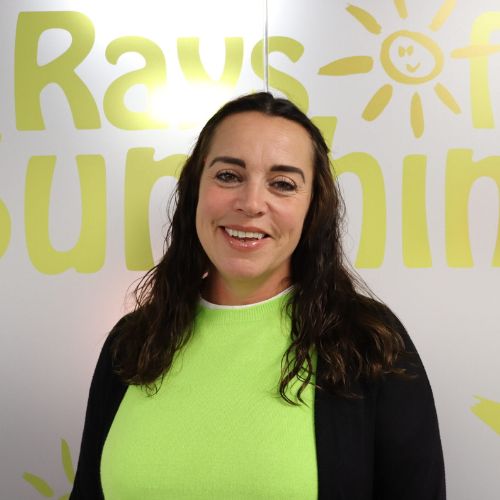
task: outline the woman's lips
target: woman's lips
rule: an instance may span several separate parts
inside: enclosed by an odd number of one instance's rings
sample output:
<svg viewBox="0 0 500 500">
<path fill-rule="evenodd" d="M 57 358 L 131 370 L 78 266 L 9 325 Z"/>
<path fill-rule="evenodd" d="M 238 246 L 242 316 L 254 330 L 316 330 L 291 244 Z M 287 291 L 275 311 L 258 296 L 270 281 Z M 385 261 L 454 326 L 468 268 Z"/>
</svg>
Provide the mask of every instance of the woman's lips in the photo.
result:
<svg viewBox="0 0 500 500">
<path fill-rule="evenodd" d="M 269 238 L 267 234 L 262 233 L 266 235 L 260 239 L 254 238 L 247 238 L 243 239 L 229 235 L 225 228 L 221 226 L 219 229 L 227 243 L 233 248 L 239 250 L 252 250 L 260 248 L 266 244 Z M 263 232 L 259 230 L 253 231 L 249 231 L 248 229 L 244 232 L 261 233 Z"/>
</svg>

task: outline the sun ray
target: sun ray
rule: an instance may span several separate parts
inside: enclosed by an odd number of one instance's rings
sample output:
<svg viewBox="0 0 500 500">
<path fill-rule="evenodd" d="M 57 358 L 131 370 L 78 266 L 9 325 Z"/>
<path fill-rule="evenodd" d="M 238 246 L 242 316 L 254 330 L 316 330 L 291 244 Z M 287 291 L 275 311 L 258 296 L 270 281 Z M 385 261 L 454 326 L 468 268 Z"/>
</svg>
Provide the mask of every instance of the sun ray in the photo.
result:
<svg viewBox="0 0 500 500">
<path fill-rule="evenodd" d="M 415 92 L 412 98 L 411 103 L 411 124 L 414 135 L 416 138 L 420 138 L 424 131 L 424 118 L 422 104 L 420 96 L 418 92 Z"/>
<path fill-rule="evenodd" d="M 456 6 L 456 0 L 445 0 L 441 7 L 437 13 L 429 26 L 432 31 L 436 31 L 439 30 L 449 17 Z"/>
<path fill-rule="evenodd" d="M 363 25 L 369 32 L 377 35 L 381 33 L 382 29 L 380 24 L 376 20 L 370 13 L 359 7 L 353 5 L 349 5 L 346 9 L 349 13 Z"/>
<path fill-rule="evenodd" d="M 373 58 L 369 56 L 352 56 L 350 57 L 342 58 L 334 61 L 320 68 L 317 74 L 324 75 L 340 76 L 363 73 L 367 73 L 373 69 Z"/>
<path fill-rule="evenodd" d="M 395 6 L 399 15 L 401 19 L 405 19 L 408 17 L 408 13 L 406 5 L 405 0 L 394 0 Z"/>
<path fill-rule="evenodd" d="M 386 107 L 390 101 L 393 93 L 393 88 L 391 84 L 386 84 L 377 90 L 366 106 L 363 112 L 362 117 L 367 121 L 372 121 L 376 119 L 383 111 Z"/>
<path fill-rule="evenodd" d="M 500 52 L 500 45 L 496 44 L 497 45 L 473 45 L 461 48 L 455 49 L 451 52 L 451 57 L 456 58 L 471 58 L 485 56 Z"/>
<path fill-rule="evenodd" d="M 489 400 L 480 396 L 474 396 L 479 400 L 471 409 L 473 413 L 500 435 L 500 403 L 495 401 Z"/>
<path fill-rule="evenodd" d="M 441 83 L 437 83 L 434 87 L 435 92 L 440 99 L 453 113 L 457 114 L 461 114 L 461 109 L 459 105 L 449 90 Z"/>
</svg>

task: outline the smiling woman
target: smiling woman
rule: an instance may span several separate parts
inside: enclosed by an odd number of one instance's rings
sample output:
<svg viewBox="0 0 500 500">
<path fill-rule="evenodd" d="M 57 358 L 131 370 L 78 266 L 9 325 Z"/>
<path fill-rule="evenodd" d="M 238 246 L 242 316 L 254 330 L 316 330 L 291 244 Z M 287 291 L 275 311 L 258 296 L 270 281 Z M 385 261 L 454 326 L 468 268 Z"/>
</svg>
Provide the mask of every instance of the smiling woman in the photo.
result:
<svg viewBox="0 0 500 500">
<path fill-rule="evenodd" d="M 103 347 L 92 382 L 72 499 L 178 499 L 239 498 L 258 499 L 441 500 L 445 499 L 444 466 L 432 392 L 418 354 L 400 321 L 385 305 L 378 302 L 344 262 L 340 231 L 343 206 L 331 169 L 328 149 L 317 127 L 290 101 L 259 92 L 227 103 L 206 123 L 178 181 L 177 198 L 164 257 L 144 278 L 136 290 L 137 308 L 116 325 Z"/>
</svg>

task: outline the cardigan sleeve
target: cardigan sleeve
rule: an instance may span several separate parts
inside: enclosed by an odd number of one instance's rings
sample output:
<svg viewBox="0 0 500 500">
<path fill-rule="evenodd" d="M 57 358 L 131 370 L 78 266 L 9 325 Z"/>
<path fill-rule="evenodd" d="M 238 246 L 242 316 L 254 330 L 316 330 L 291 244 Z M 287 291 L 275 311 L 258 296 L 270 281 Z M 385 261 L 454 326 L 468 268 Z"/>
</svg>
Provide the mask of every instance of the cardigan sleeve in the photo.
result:
<svg viewBox="0 0 500 500">
<path fill-rule="evenodd" d="M 377 396 L 375 422 L 375 449 L 374 500 L 446 500 L 444 463 L 436 411 L 432 391 L 424 367 L 410 338 L 399 320 L 391 313 L 390 320 L 402 337 L 407 352 L 398 363 L 398 367 L 403 367 L 411 378 L 405 378 L 394 375 L 388 375 L 380 383 Z"/>
<path fill-rule="evenodd" d="M 123 317 L 110 333 L 103 346 L 91 381 L 79 457 L 73 488 L 69 498 L 73 500 L 104 500 L 100 478 L 100 463 L 103 446 L 115 414 L 126 391 L 126 387 L 113 372 L 111 352 L 111 345 L 114 337 L 120 326 L 124 321 Z"/>
</svg>

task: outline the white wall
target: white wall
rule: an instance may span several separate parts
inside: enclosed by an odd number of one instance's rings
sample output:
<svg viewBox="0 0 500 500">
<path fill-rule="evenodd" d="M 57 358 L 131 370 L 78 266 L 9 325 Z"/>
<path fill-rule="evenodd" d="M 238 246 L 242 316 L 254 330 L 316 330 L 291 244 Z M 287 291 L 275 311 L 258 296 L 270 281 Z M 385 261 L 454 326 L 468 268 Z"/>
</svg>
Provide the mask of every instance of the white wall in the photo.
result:
<svg viewBox="0 0 500 500">
<path fill-rule="evenodd" d="M 71 1 L 4 2 L 0 8 L 0 336 L 0 394 L 0 492 L 2 498 L 59 498 L 71 489 L 61 459 L 61 439 L 68 443 L 72 461 L 76 463 L 89 382 L 100 346 L 107 332 L 128 307 L 126 290 L 148 265 L 147 236 L 141 233 L 141 186 L 125 180 L 134 172 L 133 156 L 141 148 L 154 148 L 154 156 L 144 151 L 145 179 L 154 169 L 153 162 L 188 152 L 202 123 L 225 99 L 265 87 L 258 60 L 262 58 L 265 18 L 264 1 L 123 2 Z M 355 2 L 356 9 L 343 2 L 268 0 L 269 87 L 297 101 L 317 122 L 335 129 L 332 147 L 334 162 L 341 175 L 349 216 L 348 253 L 365 279 L 404 321 L 422 356 L 434 389 L 445 455 L 450 500 L 495 500 L 500 492 L 500 340 L 498 302 L 500 287 L 500 249 L 494 253 L 499 231 L 500 154 L 497 125 L 500 116 L 500 5 L 492 0 L 473 2 L 433 1 Z M 160 178 L 152 190 L 148 211 L 153 258 L 161 255 L 167 198 L 176 182 L 174 176 Z M 43 78 L 43 65 L 87 42 L 89 51 L 59 67 L 46 66 L 49 82 L 40 95 L 43 124 L 36 123 L 37 92 L 29 89 Z M 121 100 L 117 88 L 120 78 L 145 65 L 138 53 L 124 53 L 115 65 L 112 49 L 147 51 L 148 67 Z M 90 103 L 72 113 L 65 94 L 51 81 L 67 77 L 62 86 L 80 93 L 73 103 L 82 102 L 82 88 L 88 88 Z M 87 155 L 82 172 L 92 171 L 89 182 L 78 179 L 76 155 Z M 199 55 L 206 72 L 200 83 L 194 42 L 189 37 L 199 38 Z M 231 49 L 223 86 L 219 83 L 226 59 L 225 38 Z M 166 91 L 148 102 L 152 88 L 166 82 Z M 173 175 L 179 158 L 158 167 Z M 81 215 L 85 229 L 91 232 L 79 244 Z M 50 185 L 50 156 L 56 156 L 53 181 Z M 382 86 L 378 105 L 366 106 Z M 74 27 L 50 30 L 73 20 Z M 31 35 L 44 22 L 40 38 Z M 125 231 L 131 231 L 133 243 L 126 243 Z M 89 200 L 82 211 L 81 194 Z M 193 48 L 179 54 L 179 45 Z M 442 65 L 431 71 L 441 56 Z"/>
</svg>

